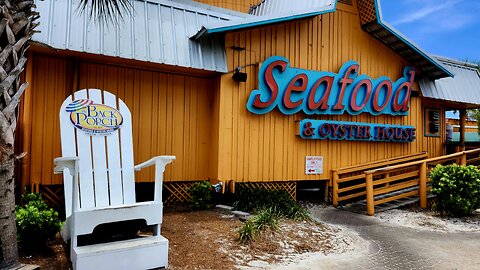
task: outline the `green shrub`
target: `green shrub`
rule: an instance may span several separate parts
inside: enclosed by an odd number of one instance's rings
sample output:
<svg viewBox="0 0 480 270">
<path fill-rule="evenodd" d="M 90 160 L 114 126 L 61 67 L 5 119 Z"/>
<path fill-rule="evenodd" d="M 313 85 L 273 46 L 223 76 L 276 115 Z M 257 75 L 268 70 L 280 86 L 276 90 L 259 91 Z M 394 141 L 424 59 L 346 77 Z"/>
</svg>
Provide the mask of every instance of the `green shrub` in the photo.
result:
<svg viewBox="0 0 480 270">
<path fill-rule="evenodd" d="M 48 207 L 42 199 L 41 194 L 37 193 L 24 193 L 22 196 L 22 202 L 23 206 L 16 206 L 16 214 L 17 238 L 21 247 L 29 249 L 34 249 L 45 246 L 47 240 L 52 239 L 60 230 L 62 223 L 59 218 L 58 212 Z"/>
<path fill-rule="evenodd" d="M 254 216 L 245 222 L 243 226 L 238 230 L 239 234 L 239 241 L 243 244 L 253 241 L 255 237 L 268 228 L 274 231 L 278 230 L 279 226 L 279 221 L 280 217 L 279 217 L 275 208 L 268 208 L 260 211 Z"/>
<path fill-rule="evenodd" d="M 480 172 L 478 168 L 474 166 L 460 166 L 455 164 L 447 166 L 438 165 L 430 172 L 429 176 L 432 181 L 432 186 L 431 193 L 437 196 L 438 201 L 435 207 L 437 211 L 444 212 L 453 216 L 459 216 L 471 214 L 472 211 L 480 207 Z"/>
<path fill-rule="evenodd" d="M 310 220 L 309 212 L 297 204 L 286 191 L 282 190 L 251 189 L 247 187 L 243 187 L 239 186 L 235 194 L 235 200 L 232 206 L 237 210 L 246 211 L 254 214 L 254 216 L 244 223 L 244 225 L 238 230 L 239 234 L 239 241 L 243 244 L 253 241 L 255 237 L 265 230 L 268 229 L 275 231 L 279 229 L 279 220 L 282 218 L 292 219 L 297 221 Z"/>
<path fill-rule="evenodd" d="M 310 220 L 311 218 L 307 210 L 297 204 L 294 204 L 289 210 L 286 216 L 287 218 L 292 219 L 296 221 L 299 221 Z"/>
<path fill-rule="evenodd" d="M 255 236 L 260 232 L 257 230 L 256 231 L 255 224 L 250 220 L 249 220 L 245 222 L 242 227 L 238 230 L 239 236 L 238 241 L 239 239 L 240 243 L 245 244 L 250 242 L 254 240 Z"/>
<path fill-rule="evenodd" d="M 267 227 L 275 231 L 278 229 L 279 225 L 279 218 L 280 218 L 275 208 L 268 208 L 260 211 L 252 218 L 256 227 L 257 231 L 262 231 L 266 229 Z"/>
<path fill-rule="evenodd" d="M 195 209 L 199 210 L 203 210 L 212 208 L 213 202 L 213 192 L 214 192 L 209 181 L 205 181 L 201 182 L 198 182 L 194 183 L 192 187 L 190 187 L 187 191 L 191 196 L 192 197 L 191 202 L 192 207 Z"/>
<path fill-rule="evenodd" d="M 237 210 L 244 211 L 252 213 L 256 213 L 265 209 L 274 209 L 277 215 L 283 217 L 299 221 L 310 219 L 308 212 L 296 203 L 285 190 L 252 189 L 247 187 L 241 187 L 240 185 L 235 194 L 235 200 L 232 206 Z"/>
</svg>

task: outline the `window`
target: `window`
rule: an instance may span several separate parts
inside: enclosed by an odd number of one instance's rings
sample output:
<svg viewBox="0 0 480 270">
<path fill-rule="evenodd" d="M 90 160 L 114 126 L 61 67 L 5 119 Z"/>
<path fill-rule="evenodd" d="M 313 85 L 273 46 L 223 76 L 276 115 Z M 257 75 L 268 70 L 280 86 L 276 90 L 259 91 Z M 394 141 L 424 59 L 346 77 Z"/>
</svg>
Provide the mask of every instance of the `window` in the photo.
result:
<svg viewBox="0 0 480 270">
<path fill-rule="evenodd" d="M 425 111 L 424 126 L 425 136 L 432 136 L 439 137 L 441 136 L 441 132 L 440 127 L 441 126 L 440 121 L 440 111 L 439 109 L 435 109 L 427 108 Z"/>
</svg>

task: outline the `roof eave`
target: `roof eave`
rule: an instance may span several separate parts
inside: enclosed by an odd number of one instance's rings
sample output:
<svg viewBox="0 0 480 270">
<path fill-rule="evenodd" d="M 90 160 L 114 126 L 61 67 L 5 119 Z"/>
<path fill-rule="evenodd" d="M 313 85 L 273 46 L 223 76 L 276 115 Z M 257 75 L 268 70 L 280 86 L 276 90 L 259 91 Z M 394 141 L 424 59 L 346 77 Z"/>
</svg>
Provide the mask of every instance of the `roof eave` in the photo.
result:
<svg viewBox="0 0 480 270">
<path fill-rule="evenodd" d="M 270 15 L 263 16 L 259 16 L 255 18 L 249 18 L 245 19 L 243 23 L 236 23 L 233 21 L 217 23 L 209 26 L 209 25 L 204 26 L 194 35 L 191 37 L 197 39 L 203 36 L 212 34 L 251 28 L 256 27 L 273 24 L 285 22 L 317 16 L 324 14 L 331 13 L 336 11 L 336 5 L 337 1 L 335 1 L 333 6 L 328 9 L 319 10 L 315 11 L 305 11 L 304 13 L 296 14 L 282 14 L 277 17 L 273 17 Z"/>
<path fill-rule="evenodd" d="M 461 66 L 477 69 L 479 68 L 479 65 L 466 61 L 462 61 L 450 58 L 445 57 L 443 56 L 433 55 L 434 58 L 440 61 Z"/>
<path fill-rule="evenodd" d="M 203 25 L 200 30 L 194 35 L 190 37 L 191 39 L 196 40 L 200 39 L 202 36 L 207 35 L 208 35 L 208 29 L 206 29 Z"/>
</svg>

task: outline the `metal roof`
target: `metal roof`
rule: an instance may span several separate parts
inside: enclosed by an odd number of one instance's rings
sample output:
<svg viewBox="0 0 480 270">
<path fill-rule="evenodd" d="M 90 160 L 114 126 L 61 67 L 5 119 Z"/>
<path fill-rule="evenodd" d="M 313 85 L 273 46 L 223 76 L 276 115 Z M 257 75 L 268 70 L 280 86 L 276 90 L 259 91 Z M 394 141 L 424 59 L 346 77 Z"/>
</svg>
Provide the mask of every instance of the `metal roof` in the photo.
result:
<svg viewBox="0 0 480 270">
<path fill-rule="evenodd" d="M 227 21 L 215 22 L 203 25 L 202 29 L 192 37 L 196 39 L 215 33 L 221 33 L 229 31 L 261 26 L 299 19 L 310 17 L 333 12 L 336 10 L 336 0 L 302 0 L 301 5 L 298 1 L 276 0 L 266 0 L 256 8 L 261 16 L 255 16 Z M 307 3 L 306 7 L 303 2 Z"/>
<path fill-rule="evenodd" d="M 134 11 L 124 16 L 124 20 L 117 26 L 106 26 L 91 21 L 88 14 L 88 10 L 81 15 L 78 9 L 78 0 L 60 0 L 40 1 L 36 0 L 36 5 L 40 15 L 38 28 L 41 32 L 34 35 L 33 40 L 61 50 L 69 50 L 171 65 L 221 72 L 227 72 L 226 58 L 223 38 L 213 36 L 197 41 L 188 38 L 197 32 L 204 24 L 242 18 L 248 15 L 209 6 L 184 0 L 171 1 L 167 0 L 133 0 Z"/>
<path fill-rule="evenodd" d="M 299 1 L 285 0 L 276 0 L 272 1 L 264 0 L 257 5 L 253 5 L 250 10 L 250 14 L 258 16 L 270 15 L 275 14 L 279 14 L 289 12 L 301 11 L 310 10 L 321 10 L 327 7 L 334 7 L 336 0 L 302 0 L 300 5 Z"/>
<path fill-rule="evenodd" d="M 435 99 L 468 104 L 480 107 L 480 75 L 476 65 L 444 58 L 437 57 L 437 59 L 453 73 L 455 74 L 455 78 L 443 78 L 435 80 L 432 80 L 428 78 L 424 78 L 419 82 L 422 93 L 424 97 Z"/>
</svg>

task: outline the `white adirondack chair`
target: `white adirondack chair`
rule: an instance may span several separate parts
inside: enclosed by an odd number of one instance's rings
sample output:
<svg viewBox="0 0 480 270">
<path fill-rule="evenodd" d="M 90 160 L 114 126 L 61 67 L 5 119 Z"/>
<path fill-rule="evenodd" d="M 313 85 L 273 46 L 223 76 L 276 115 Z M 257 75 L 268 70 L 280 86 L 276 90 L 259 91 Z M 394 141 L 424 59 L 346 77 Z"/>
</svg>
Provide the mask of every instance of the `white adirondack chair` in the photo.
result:
<svg viewBox="0 0 480 270">
<path fill-rule="evenodd" d="M 175 156 L 158 156 L 134 167 L 132 136 L 131 114 L 124 102 L 110 93 L 96 89 L 84 89 L 76 92 L 65 100 L 60 111 L 60 118 L 62 157 L 54 159 L 56 173 L 63 173 L 65 194 L 66 221 L 62 230 L 62 237 L 66 241 L 71 238 L 71 261 L 75 270 L 107 269 L 147 269 L 167 267 L 168 257 L 168 240 L 160 235 L 163 212 L 162 193 L 162 183 L 165 166 L 174 160 Z M 123 117 L 123 124 L 109 135 L 89 135 L 72 125 L 70 113 L 66 111 L 67 106 L 75 100 L 87 99 L 96 104 L 103 104 L 118 110 Z M 91 234 L 96 226 L 107 223 L 143 219 L 150 225 L 154 226 L 153 236 L 85 246 L 77 246 L 77 236 Z M 134 170 L 139 170 L 155 164 L 155 180 L 154 201 L 137 203 L 135 196 L 135 187 Z"/>
</svg>

